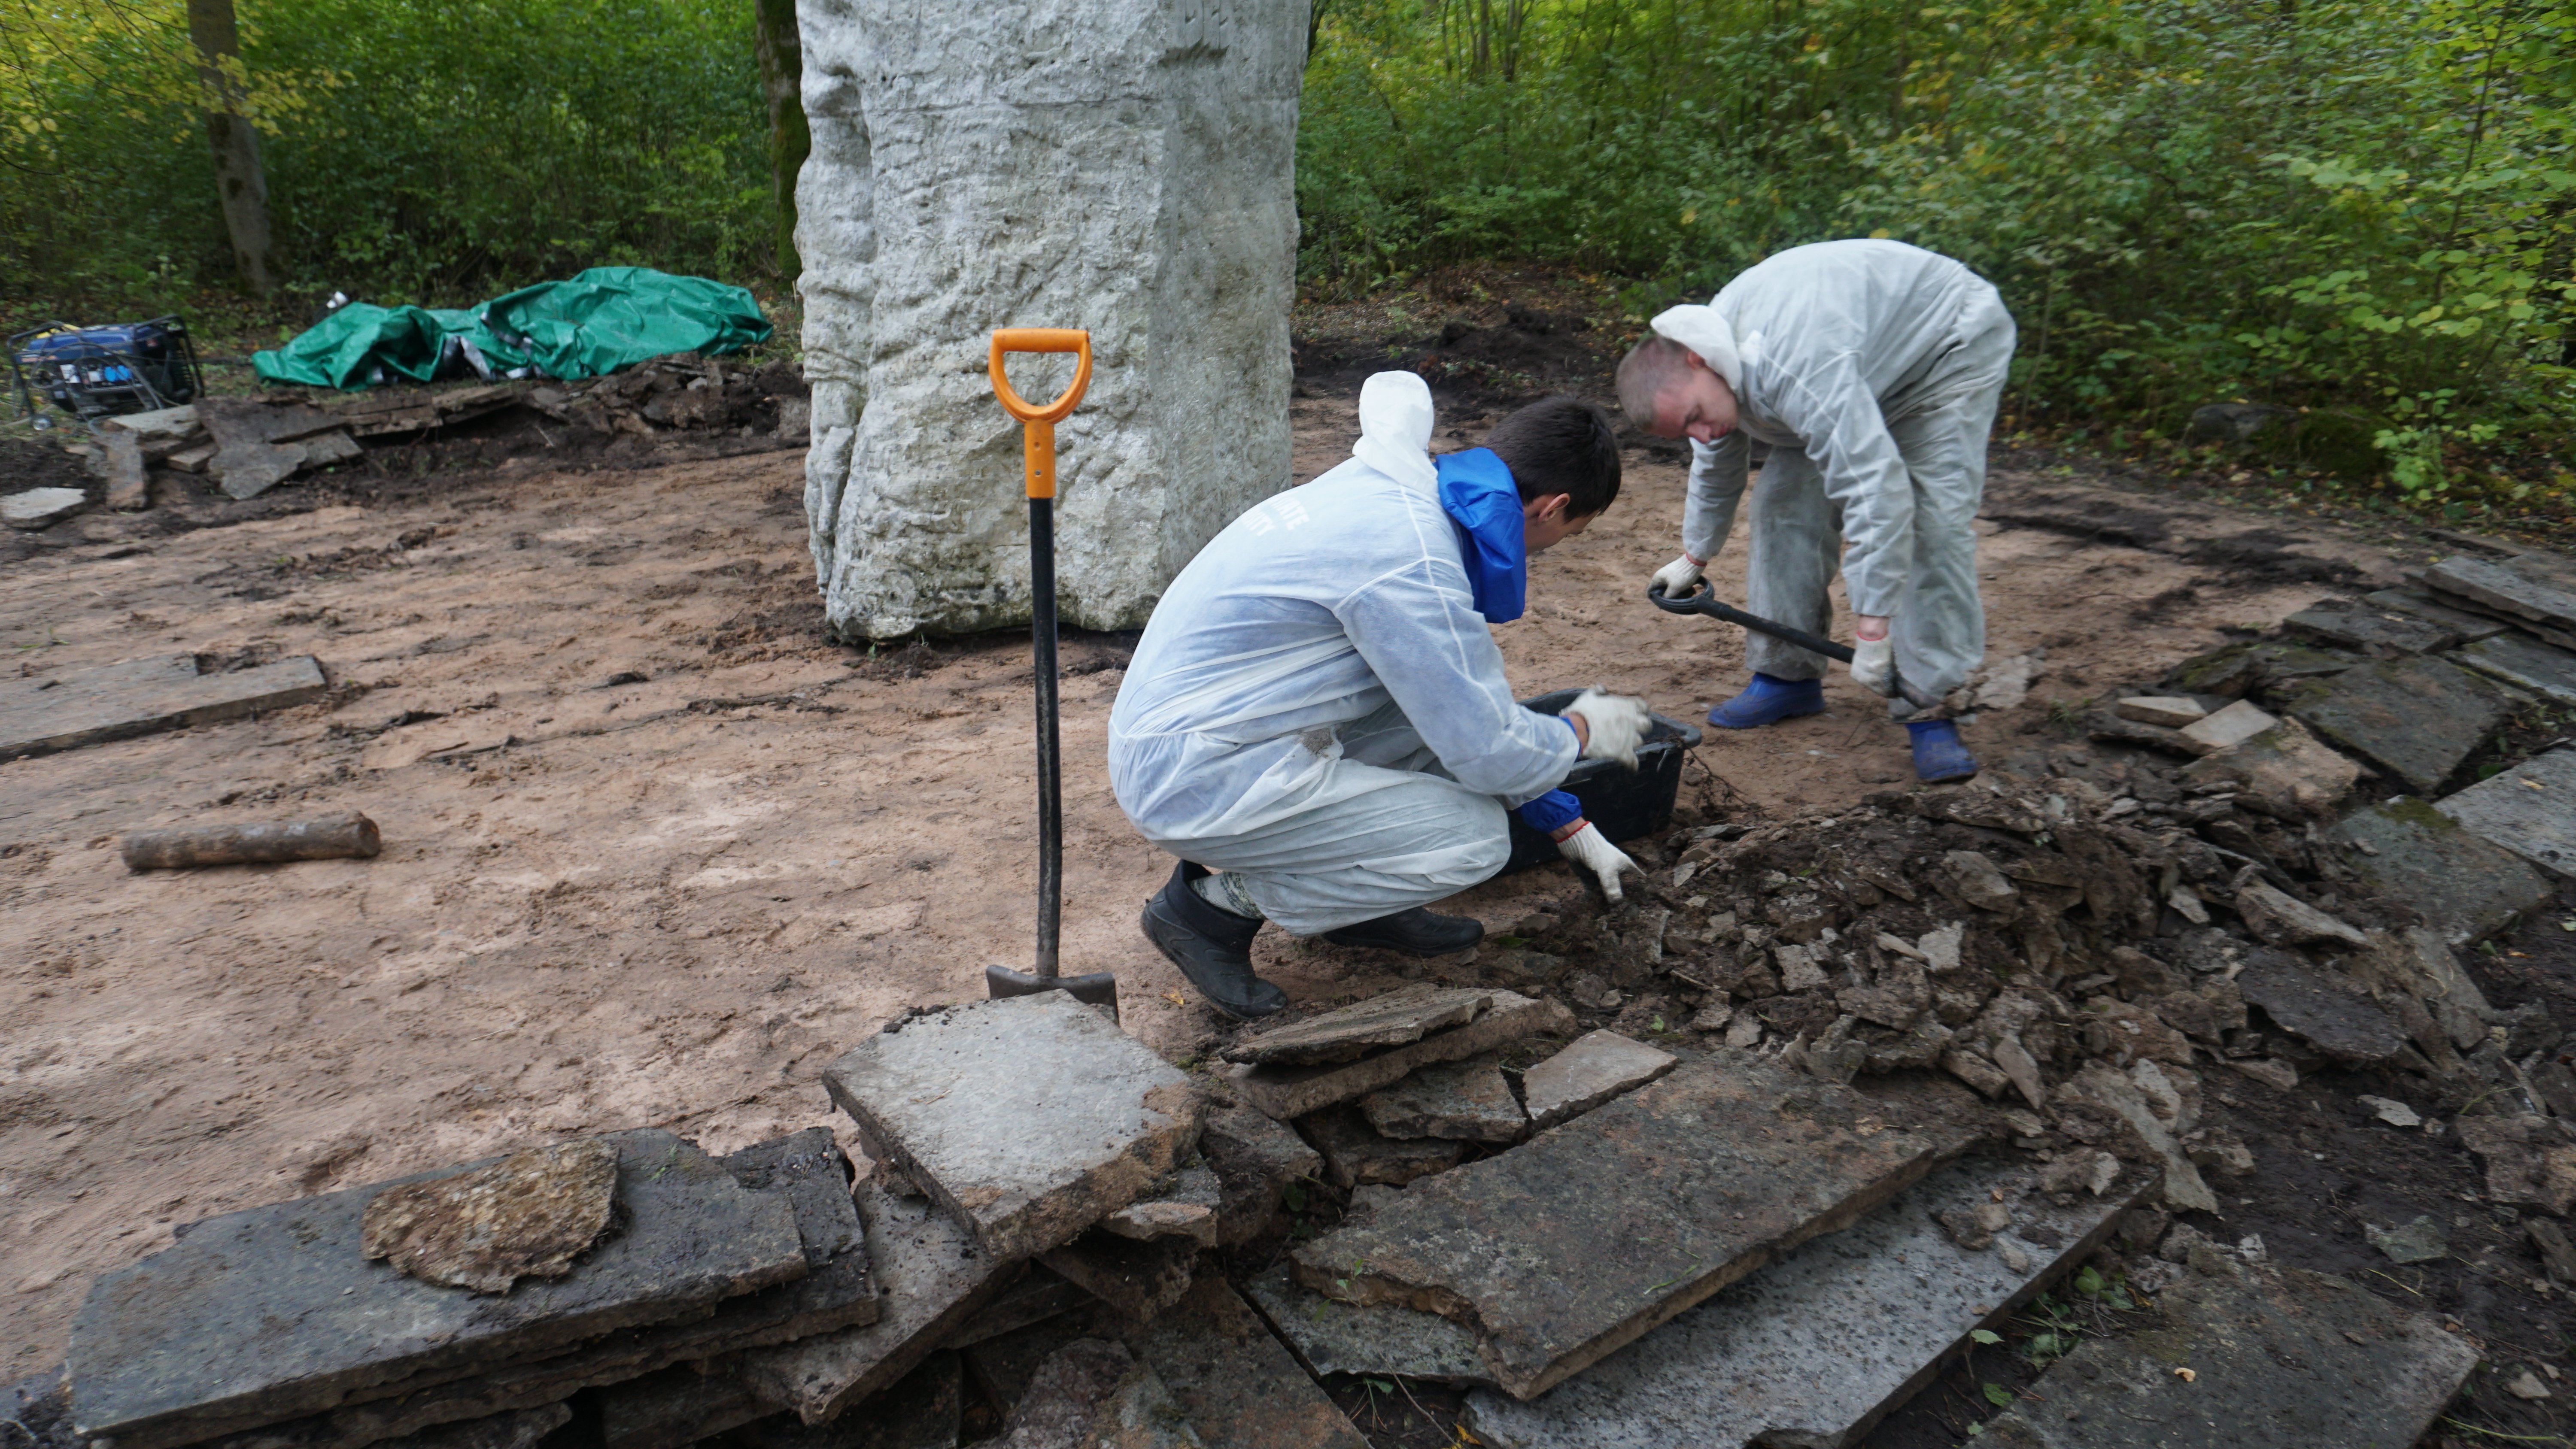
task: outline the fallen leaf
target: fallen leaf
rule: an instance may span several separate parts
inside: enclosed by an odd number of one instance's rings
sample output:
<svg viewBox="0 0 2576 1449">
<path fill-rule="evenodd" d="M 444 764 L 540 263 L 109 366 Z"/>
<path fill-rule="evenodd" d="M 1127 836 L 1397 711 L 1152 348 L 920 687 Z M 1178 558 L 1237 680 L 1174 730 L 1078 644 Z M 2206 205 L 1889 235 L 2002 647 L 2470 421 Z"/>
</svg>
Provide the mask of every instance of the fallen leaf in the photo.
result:
<svg viewBox="0 0 2576 1449">
<path fill-rule="evenodd" d="M 1180 991 L 1174 990 L 1163 994 L 1163 999 L 1171 1003 L 1174 1007 L 1186 1009 L 1188 1003 L 1186 998 Z"/>
<path fill-rule="evenodd" d="M 2174 1375 L 2188 1383 L 2196 1381 L 2196 1371 L 2187 1367 L 2177 1367 L 2174 1371 Z"/>
</svg>

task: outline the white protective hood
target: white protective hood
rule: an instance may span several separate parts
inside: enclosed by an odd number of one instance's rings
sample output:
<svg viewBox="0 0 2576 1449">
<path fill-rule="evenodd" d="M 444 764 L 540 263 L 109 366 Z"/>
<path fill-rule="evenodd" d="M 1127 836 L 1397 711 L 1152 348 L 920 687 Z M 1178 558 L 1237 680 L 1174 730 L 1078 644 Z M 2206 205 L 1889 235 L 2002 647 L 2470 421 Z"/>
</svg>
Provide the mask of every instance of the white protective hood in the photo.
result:
<svg viewBox="0 0 2576 1449">
<path fill-rule="evenodd" d="M 1435 421 L 1435 410 L 1428 386 L 1417 373 L 1391 370 L 1370 376 L 1363 385 L 1358 408 L 1361 436 L 1352 449 L 1352 457 L 1412 490 L 1436 496 L 1437 474 L 1428 452 Z"/>
<path fill-rule="evenodd" d="M 1654 333 L 1684 346 L 1697 355 L 1740 396 L 1742 385 L 1742 370 L 1735 332 L 1724 316 L 1712 305 L 1685 304 L 1672 307 L 1654 317 L 1650 325 Z"/>
</svg>

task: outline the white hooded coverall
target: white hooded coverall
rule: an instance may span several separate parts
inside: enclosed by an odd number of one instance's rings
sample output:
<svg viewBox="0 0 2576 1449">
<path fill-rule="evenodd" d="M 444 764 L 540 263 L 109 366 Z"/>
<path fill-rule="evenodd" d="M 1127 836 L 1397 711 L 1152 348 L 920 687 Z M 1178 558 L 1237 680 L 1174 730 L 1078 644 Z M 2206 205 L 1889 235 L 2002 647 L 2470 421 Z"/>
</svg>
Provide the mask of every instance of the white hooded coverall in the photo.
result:
<svg viewBox="0 0 2576 1449">
<path fill-rule="evenodd" d="M 1138 831 L 1160 848 L 1206 867 L 1234 872 L 1267 916 L 1294 935 L 1311 935 L 1437 901 L 1493 876 L 1509 858 L 1507 811 L 1558 786 L 1579 758 L 1567 724 L 1516 704 L 1487 621 L 1474 610 L 1455 526 L 1442 508 L 1427 447 L 1433 418 L 1428 389 L 1410 372 L 1374 376 L 1361 393 L 1362 438 L 1347 463 L 1247 510 L 1197 554 L 1159 601 L 1125 675 L 1109 724 L 1109 764 L 1115 796 Z"/>
<path fill-rule="evenodd" d="M 1821 636 L 1831 634 L 1830 584 L 1839 563 L 1853 614 L 1891 616 L 1897 668 L 1907 683 L 1944 695 L 1964 684 L 1986 651 L 1972 522 L 1981 505 L 1987 442 L 2015 343 L 2015 325 L 1994 288 L 1956 261 L 1892 240 L 1846 240 L 1787 249 L 1736 276 L 1707 307 L 1677 307 L 1655 318 L 1654 328 L 1719 366 L 1731 343 L 1739 426 L 1714 444 L 1694 443 L 1684 522 L 1684 551 L 1710 561 L 1724 544 L 1745 488 L 1750 442 L 1769 443 L 1751 527 L 1747 608 L 1753 613 Z M 1767 635 L 1750 633 L 1746 653 L 1754 671 L 1790 680 L 1821 678 L 1826 660 Z"/>
</svg>

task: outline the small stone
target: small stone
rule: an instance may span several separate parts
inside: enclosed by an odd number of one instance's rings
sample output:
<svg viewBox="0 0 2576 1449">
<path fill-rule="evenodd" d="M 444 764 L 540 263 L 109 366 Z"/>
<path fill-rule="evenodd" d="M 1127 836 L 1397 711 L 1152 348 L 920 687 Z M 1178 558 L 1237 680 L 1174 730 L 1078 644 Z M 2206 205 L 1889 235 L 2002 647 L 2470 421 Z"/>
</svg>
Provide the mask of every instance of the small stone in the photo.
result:
<svg viewBox="0 0 2576 1449">
<path fill-rule="evenodd" d="M 2567 1129 L 2553 1119 L 2524 1114 L 2505 1116 L 2462 1116 L 2456 1123 L 2461 1142 L 2485 1162 L 2487 1196 L 2497 1203 L 2519 1207 L 2535 1207 L 2562 1217 L 2576 1204 L 2576 1146 L 2569 1143 Z"/>
<path fill-rule="evenodd" d="M 1940 1062 L 1941 1067 L 1989 1099 L 1999 1097 L 2012 1086 L 2011 1079 L 1997 1067 L 1967 1049 L 1953 1047 L 1943 1053 Z"/>
<path fill-rule="evenodd" d="M 1523 1086 L 1532 1131 L 1542 1131 L 1589 1111 L 1628 1091 L 1660 1078 L 1677 1064 L 1678 1057 L 1605 1029 L 1588 1033 L 1524 1074 Z"/>
<path fill-rule="evenodd" d="M 2365 1238 L 2393 1262 L 2405 1264 L 2433 1261 L 2448 1256 L 2447 1238 L 2441 1226 L 2431 1217 L 2420 1215 L 2404 1226 L 2392 1229 L 2365 1225 Z"/>
<path fill-rule="evenodd" d="M 2406 1035 L 2361 988 L 2340 973 L 2308 966 L 2285 953 L 2265 952 L 2238 976 L 2236 983 L 2245 1003 L 2262 1008 L 2275 1023 L 2339 1062 L 2376 1065 L 2391 1060 L 2407 1047 Z"/>
<path fill-rule="evenodd" d="M 2287 718 L 2271 729 L 2194 762 L 2182 772 L 2184 780 L 2201 785 L 2224 784 L 2286 818 L 2326 815 L 2351 791 L 2364 772 L 2357 762 L 2317 741 L 2299 721 Z"/>
<path fill-rule="evenodd" d="M 1401 1186 L 1423 1176 L 1455 1166 L 1464 1153 L 1464 1142 L 1437 1138 L 1396 1139 L 1380 1135 L 1357 1107 L 1345 1104 L 1300 1119 L 1297 1125 L 1324 1158 L 1328 1180 L 1345 1191 L 1367 1182 Z"/>
<path fill-rule="evenodd" d="M 106 506 L 119 511 L 137 511 L 149 506 L 149 489 L 142 438 L 121 428 L 104 429 L 102 439 L 105 453 Z"/>
<path fill-rule="evenodd" d="M 80 489 L 48 487 L 27 490 L 0 497 L 0 523 L 25 531 L 39 531 L 76 514 L 86 505 L 86 494 Z"/>
<path fill-rule="evenodd" d="M 2019 1040 L 2009 1036 L 1995 1042 L 1991 1050 L 1994 1061 L 2033 1109 L 2044 1109 L 2044 1085 L 2038 1064 Z"/>
<path fill-rule="evenodd" d="M 1950 923 L 1926 933 L 1918 940 L 1917 949 L 1929 973 L 1939 975 L 1957 971 L 1961 966 L 1965 926 L 1960 923 Z"/>
<path fill-rule="evenodd" d="M 2357 1099 L 2372 1110 L 2376 1119 L 2393 1127 L 2409 1129 L 2419 1127 L 2423 1119 L 2415 1110 L 2400 1101 L 2378 1096 L 2362 1095 Z"/>
<path fill-rule="evenodd" d="M 2551 1397 L 2550 1392 L 2530 1370 L 2526 1369 L 2504 1385 L 2505 1392 L 2525 1401 L 2537 1401 Z"/>
<path fill-rule="evenodd" d="M 2298 1072 L 2291 1065 L 2276 1058 L 2262 1057 L 2227 1058 L 2227 1064 L 2242 1073 L 2278 1091 L 2287 1092 L 2295 1089 L 2299 1081 Z"/>
<path fill-rule="evenodd" d="M 1758 1044 L 1763 1036 L 1763 1024 L 1758 1016 L 1749 1010 L 1738 1014 L 1732 1023 L 1728 1026 L 1724 1040 L 1727 1047 L 1735 1049 L 1749 1049 Z"/>
<path fill-rule="evenodd" d="M 2109 1152 L 2077 1150 L 2063 1153 L 2042 1168 L 2038 1184 L 2042 1191 L 2061 1198 L 2081 1191 L 2097 1197 L 2117 1180 L 2121 1171 L 2119 1160 Z"/>
<path fill-rule="evenodd" d="M 1359 1003 L 1247 1035 L 1226 1048 L 1221 1055 L 1229 1062 L 1286 1066 L 1311 1066 L 1353 1061 L 1374 1049 L 1409 1044 L 1435 1032 L 1467 1024 L 1492 1005 L 1492 995 L 1486 992 L 1416 983 Z"/>
<path fill-rule="evenodd" d="M 2115 712 L 2122 719 L 2179 730 L 2205 718 L 2209 712 L 2188 696 L 2141 696 L 2120 699 L 2115 705 Z"/>
<path fill-rule="evenodd" d="M 361 1249 L 368 1259 L 389 1259 L 398 1271 L 427 1282 L 464 1287 L 483 1293 L 506 1293 L 520 1277 L 560 1278 L 608 1225 L 617 1174 L 617 1150 L 602 1139 L 590 1138 L 549 1147 L 525 1149 L 495 1164 L 435 1180 L 389 1187 L 368 1203 L 363 1219 Z"/>
<path fill-rule="evenodd" d="M 2549 1278 L 2562 1286 L 2576 1286 L 2576 1247 L 2572 1247 L 2563 1229 L 2556 1223 L 2545 1218 L 2533 1217 L 2525 1221 L 2526 1230 L 2535 1247 L 2542 1256 Z"/>
<path fill-rule="evenodd" d="M 2249 881 L 2237 890 L 2237 906 L 2249 930 L 2259 939 L 2274 945 L 2290 946 L 2323 943 L 2357 947 L 2369 945 L 2366 935 L 2342 921 L 2260 881 Z"/>
<path fill-rule="evenodd" d="M 1952 1243 L 1963 1250 L 1973 1252 L 1983 1251 L 1992 1246 L 1996 1235 L 2012 1226 L 2012 1212 L 1999 1202 L 1988 1201 L 1964 1207 L 1945 1210 L 1935 1214 L 1936 1220 Z"/>
<path fill-rule="evenodd" d="M 1985 854 L 1974 851 L 1954 850 L 1945 853 L 1938 868 L 1965 903 L 1980 909 L 1999 912 L 2011 910 L 2019 900 L 2020 892 Z"/>
<path fill-rule="evenodd" d="M 1773 948 L 1773 954 L 1779 973 L 1783 991 L 1791 994 L 1825 989 L 1831 982 L 1816 960 L 1816 948 L 1804 945 L 1781 945 Z"/>
<path fill-rule="evenodd" d="M 1690 1030 L 1701 1032 L 1717 1032 L 1725 1030 L 1734 1018 L 1735 1008 L 1730 999 L 1721 994 L 1712 997 L 1697 1010 L 1689 1023 Z"/>
<path fill-rule="evenodd" d="M 2181 738 L 2195 754 L 2208 755 L 2241 743 L 2274 728 L 2278 719 L 2247 701 L 2239 700 L 2181 729 Z"/>
<path fill-rule="evenodd" d="M 2211 917 L 2204 902 L 2197 892 L 2187 885 L 2177 885 L 2169 895 L 2167 903 L 2188 922 L 2195 926 L 2207 927 L 2210 923 Z"/>
<path fill-rule="evenodd" d="M 1525 1115 L 1495 1057 L 1486 1056 L 1459 1063 L 1436 1064 L 1419 1070 L 1402 1081 L 1362 1098 L 1359 1105 L 1372 1127 L 1391 1138 L 1436 1138 L 1475 1142 L 1504 1143 L 1518 1141 L 1528 1126 Z"/>
<path fill-rule="evenodd" d="M 1151 1196 L 1137 1200 L 1105 1216 L 1098 1226 L 1111 1234 L 1141 1241 L 1164 1237 L 1186 1237 L 1208 1247 L 1217 1244 L 1218 1217 L 1223 1195 L 1216 1172 L 1205 1166 L 1185 1169 L 1170 1183 Z"/>
</svg>

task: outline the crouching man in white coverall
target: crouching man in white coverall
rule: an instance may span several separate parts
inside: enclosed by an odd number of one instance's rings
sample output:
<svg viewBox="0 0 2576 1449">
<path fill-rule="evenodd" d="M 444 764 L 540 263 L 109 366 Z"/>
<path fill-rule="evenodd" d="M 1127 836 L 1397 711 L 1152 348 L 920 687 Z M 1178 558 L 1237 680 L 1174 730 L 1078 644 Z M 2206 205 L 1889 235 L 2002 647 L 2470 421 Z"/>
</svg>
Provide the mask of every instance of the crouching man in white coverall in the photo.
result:
<svg viewBox="0 0 2576 1449">
<path fill-rule="evenodd" d="M 1516 808 L 1617 897 L 1620 872 L 1637 869 L 1557 787 L 1580 758 L 1634 759 L 1650 719 L 1641 701 L 1588 692 L 1555 717 L 1517 705 L 1488 625 L 1521 615 L 1528 557 L 1581 530 L 1617 496 L 1621 468 L 1607 415 L 1574 399 L 1550 398 L 1505 417 L 1483 447 L 1433 460 L 1431 396 L 1416 374 L 1372 377 L 1361 393 L 1362 437 L 1344 465 L 1246 511 L 1197 554 L 1162 597 L 1131 660 L 1110 721 L 1109 765 L 1117 800 L 1141 834 L 1182 861 L 1142 916 L 1142 931 L 1218 1009 L 1242 1019 L 1280 1011 L 1286 996 L 1253 973 L 1249 949 L 1265 918 L 1293 934 L 1432 957 L 1466 949 L 1482 938 L 1481 924 L 1423 908 L 1495 875 L 1511 853 L 1506 810 Z"/>
<path fill-rule="evenodd" d="M 1654 574 L 1653 588 L 1688 593 L 1727 537 L 1746 485 L 1749 439 L 1770 444 L 1751 529 L 1747 610 L 1816 635 L 1830 633 L 1829 585 L 1839 562 L 1854 618 L 1853 678 L 1892 700 L 1892 714 L 1908 723 L 1918 775 L 1926 781 L 1965 779 L 1978 770 L 1951 720 L 1896 699 L 1895 678 L 1938 697 L 1962 686 L 1986 648 L 1972 522 L 1981 504 L 1987 441 L 2015 343 L 2015 326 L 1994 288 L 1958 262 L 1895 241 L 1847 240 L 1790 248 L 1737 275 L 1709 305 L 1666 310 L 1617 373 L 1622 409 L 1657 435 L 1693 440 L 1681 556 Z M 1745 729 L 1822 711 L 1823 658 L 1757 632 L 1748 637 L 1749 687 L 1708 716 L 1720 728 Z"/>
</svg>

